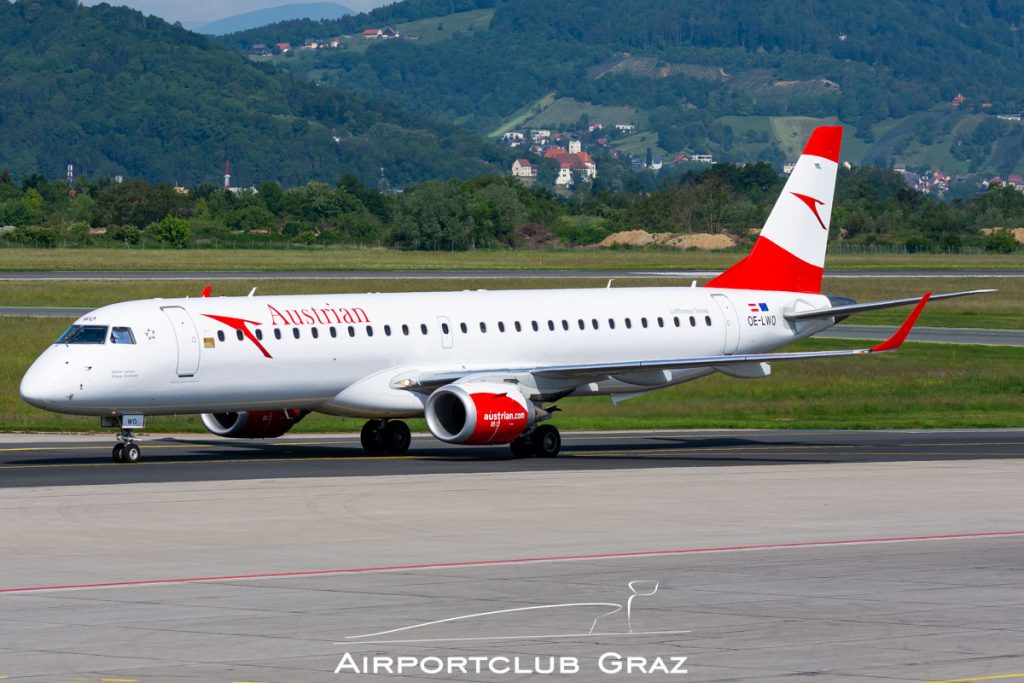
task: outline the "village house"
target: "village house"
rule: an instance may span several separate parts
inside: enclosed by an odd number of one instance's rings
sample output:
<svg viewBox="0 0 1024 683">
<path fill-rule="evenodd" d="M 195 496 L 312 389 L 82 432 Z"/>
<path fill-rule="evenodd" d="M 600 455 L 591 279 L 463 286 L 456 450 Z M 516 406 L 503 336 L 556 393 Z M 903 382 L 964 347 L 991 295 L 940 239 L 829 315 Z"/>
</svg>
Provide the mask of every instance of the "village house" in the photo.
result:
<svg viewBox="0 0 1024 683">
<path fill-rule="evenodd" d="M 275 43 L 275 47 L 282 53 L 286 53 L 290 51 L 291 47 L 290 43 L 286 42 Z"/>
<path fill-rule="evenodd" d="M 574 139 L 569 142 L 568 149 L 556 146 L 548 148 L 544 154 L 545 158 L 556 160 L 559 164 L 559 173 L 555 182 L 556 186 L 568 186 L 574 183 L 573 174 L 575 170 L 588 179 L 593 179 L 597 177 L 597 171 L 596 164 L 587 152 L 581 150 L 580 140 Z"/>
<path fill-rule="evenodd" d="M 635 133 L 636 129 L 635 125 L 631 124 L 616 124 L 615 129 L 619 132 L 625 134 L 631 134 Z"/>
<path fill-rule="evenodd" d="M 512 176 L 519 178 L 534 178 L 537 174 L 537 168 L 527 159 L 516 159 L 513 163 L 511 169 Z"/>
<path fill-rule="evenodd" d="M 249 49 L 248 54 L 252 56 L 266 56 L 270 54 L 270 50 L 268 48 L 266 44 L 258 43 L 260 44 L 255 44 Z"/>
</svg>

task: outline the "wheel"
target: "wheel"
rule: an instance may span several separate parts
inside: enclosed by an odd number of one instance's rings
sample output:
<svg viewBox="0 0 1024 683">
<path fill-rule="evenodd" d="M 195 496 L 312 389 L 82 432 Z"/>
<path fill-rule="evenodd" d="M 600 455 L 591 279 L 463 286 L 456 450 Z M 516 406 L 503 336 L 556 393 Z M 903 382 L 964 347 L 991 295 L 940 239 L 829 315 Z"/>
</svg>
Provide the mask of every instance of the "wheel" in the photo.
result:
<svg viewBox="0 0 1024 683">
<path fill-rule="evenodd" d="M 383 452 L 384 448 L 382 429 L 384 424 L 382 420 L 368 420 L 361 429 L 360 440 L 361 444 L 365 452 L 369 454 L 378 454 Z"/>
<path fill-rule="evenodd" d="M 559 431 L 553 425 L 543 425 L 535 429 L 530 438 L 534 448 L 534 452 L 537 457 L 554 457 L 558 455 L 561 445 L 561 439 Z"/>
<path fill-rule="evenodd" d="M 510 443 L 510 448 L 513 456 L 517 458 L 528 458 L 534 456 L 534 450 L 532 442 L 529 437 L 521 436 Z"/>
<path fill-rule="evenodd" d="M 119 463 L 123 462 L 123 453 L 124 445 L 120 443 L 113 445 L 112 456 L 114 462 Z"/>
<path fill-rule="evenodd" d="M 122 458 L 122 462 L 129 463 L 137 463 L 141 456 L 141 448 L 136 444 L 131 443 L 124 445 L 121 456 Z"/>
<path fill-rule="evenodd" d="M 408 426 L 405 422 L 398 420 L 387 422 L 381 431 L 381 439 L 384 451 L 389 454 L 398 455 L 405 454 L 409 449 L 411 442 L 411 434 Z"/>
</svg>

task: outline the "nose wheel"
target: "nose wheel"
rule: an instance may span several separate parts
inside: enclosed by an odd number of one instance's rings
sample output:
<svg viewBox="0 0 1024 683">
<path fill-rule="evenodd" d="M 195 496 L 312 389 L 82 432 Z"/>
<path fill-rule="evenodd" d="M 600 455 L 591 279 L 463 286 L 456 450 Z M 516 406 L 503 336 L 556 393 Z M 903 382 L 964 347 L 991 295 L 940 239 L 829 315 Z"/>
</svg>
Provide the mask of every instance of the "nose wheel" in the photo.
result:
<svg viewBox="0 0 1024 683">
<path fill-rule="evenodd" d="M 139 440 L 130 429 L 121 429 L 116 436 L 118 443 L 113 447 L 112 454 L 113 461 L 117 463 L 124 463 L 133 464 L 138 462 L 141 457 L 141 448 L 139 444 Z"/>
</svg>

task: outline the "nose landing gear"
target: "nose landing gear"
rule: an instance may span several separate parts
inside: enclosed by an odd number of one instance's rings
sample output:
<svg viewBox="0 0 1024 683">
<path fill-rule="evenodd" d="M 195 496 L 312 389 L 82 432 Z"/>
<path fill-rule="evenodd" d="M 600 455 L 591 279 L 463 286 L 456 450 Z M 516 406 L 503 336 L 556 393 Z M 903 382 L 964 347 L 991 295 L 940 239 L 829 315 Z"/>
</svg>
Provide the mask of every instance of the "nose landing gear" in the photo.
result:
<svg viewBox="0 0 1024 683">
<path fill-rule="evenodd" d="M 146 420 L 140 415 L 126 415 L 111 417 L 101 417 L 101 427 L 118 427 L 118 431 L 115 437 L 117 441 L 112 450 L 112 460 L 117 463 L 137 463 L 141 457 L 140 439 L 134 433 L 133 428 L 143 428 Z"/>
</svg>

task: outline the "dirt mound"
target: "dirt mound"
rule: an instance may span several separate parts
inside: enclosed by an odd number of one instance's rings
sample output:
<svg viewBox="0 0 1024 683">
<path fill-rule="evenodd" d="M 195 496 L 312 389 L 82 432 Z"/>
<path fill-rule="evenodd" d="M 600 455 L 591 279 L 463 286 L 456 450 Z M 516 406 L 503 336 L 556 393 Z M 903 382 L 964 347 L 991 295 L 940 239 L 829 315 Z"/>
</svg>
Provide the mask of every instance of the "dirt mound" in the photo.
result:
<svg viewBox="0 0 1024 683">
<path fill-rule="evenodd" d="M 605 247 L 623 246 L 642 247 L 653 244 L 684 249 L 696 248 L 702 250 L 709 250 L 726 249 L 734 247 L 737 243 L 736 239 L 726 234 L 692 233 L 652 233 L 642 230 L 633 230 L 614 233 L 605 238 L 598 246 Z"/>
<path fill-rule="evenodd" d="M 985 228 L 981 229 L 981 233 L 987 236 L 998 230 L 1007 230 L 1013 234 L 1017 242 L 1024 245 L 1024 227 L 1020 227 L 1018 228 Z"/>
<path fill-rule="evenodd" d="M 557 237 L 550 231 L 535 223 L 526 223 L 517 227 L 514 231 L 514 242 L 518 247 L 533 248 L 554 248 L 563 246 Z"/>
</svg>

